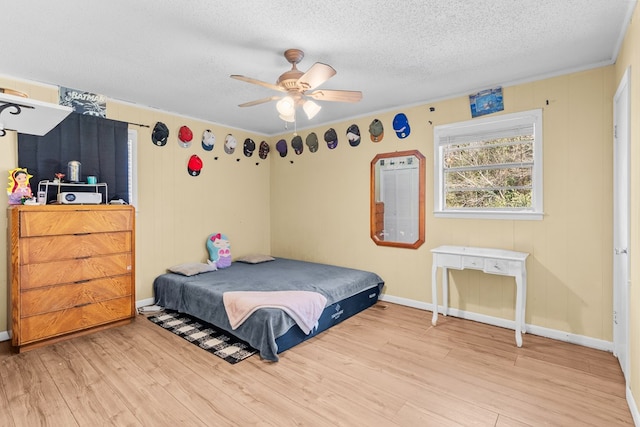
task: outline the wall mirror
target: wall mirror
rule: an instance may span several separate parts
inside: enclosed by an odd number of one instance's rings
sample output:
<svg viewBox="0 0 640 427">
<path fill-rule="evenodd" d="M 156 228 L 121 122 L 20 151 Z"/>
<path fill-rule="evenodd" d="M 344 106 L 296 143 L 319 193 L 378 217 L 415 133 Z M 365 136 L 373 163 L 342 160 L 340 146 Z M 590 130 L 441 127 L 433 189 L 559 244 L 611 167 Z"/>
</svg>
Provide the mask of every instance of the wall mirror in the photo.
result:
<svg viewBox="0 0 640 427">
<path fill-rule="evenodd" d="M 377 245 L 417 249 L 424 243 L 425 237 L 425 157 L 417 150 L 378 154 L 371 162 L 370 177 L 371 188 L 370 205 L 370 236 Z"/>
</svg>

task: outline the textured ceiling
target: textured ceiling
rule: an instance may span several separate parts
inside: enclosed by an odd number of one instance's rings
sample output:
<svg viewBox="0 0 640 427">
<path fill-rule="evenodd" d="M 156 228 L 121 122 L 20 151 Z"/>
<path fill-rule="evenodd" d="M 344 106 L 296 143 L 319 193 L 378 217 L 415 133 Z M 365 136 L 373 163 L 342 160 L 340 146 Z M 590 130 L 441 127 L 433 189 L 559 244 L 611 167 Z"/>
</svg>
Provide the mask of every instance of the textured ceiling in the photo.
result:
<svg viewBox="0 0 640 427">
<path fill-rule="evenodd" d="M 323 109 L 311 122 L 299 113 L 297 127 L 302 128 L 474 92 L 491 87 L 613 63 L 636 0 L 391 0 L 309 1 L 119 0 L 101 1 L 63 0 L 4 1 L 0 13 L 0 74 L 102 94 L 115 99 L 267 135 L 285 132 L 284 122 L 279 119 L 273 102 L 246 108 L 236 106 L 241 103 L 280 94 L 267 88 L 231 79 L 228 75 L 239 74 L 272 83 L 290 66 L 282 55 L 287 48 L 301 48 L 306 56 L 297 67 L 305 72 L 316 61 L 332 65 L 338 73 L 319 88 L 363 91 L 363 100 L 356 104 L 321 102 Z"/>
</svg>

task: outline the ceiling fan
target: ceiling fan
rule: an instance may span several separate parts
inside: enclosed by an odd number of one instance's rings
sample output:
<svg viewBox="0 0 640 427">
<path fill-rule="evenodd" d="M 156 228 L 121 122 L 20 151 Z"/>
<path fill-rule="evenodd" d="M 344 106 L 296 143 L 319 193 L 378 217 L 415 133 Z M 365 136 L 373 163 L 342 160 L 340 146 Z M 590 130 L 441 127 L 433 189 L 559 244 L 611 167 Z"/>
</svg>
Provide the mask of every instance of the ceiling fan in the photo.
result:
<svg viewBox="0 0 640 427">
<path fill-rule="evenodd" d="M 363 94 L 359 91 L 335 90 L 320 89 L 309 92 L 324 83 L 337 73 L 330 65 L 317 62 L 306 72 L 299 71 L 296 66 L 304 58 L 304 51 L 297 49 L 289 49 L 284 52 L 285 59 L 292 65 L 292 69 L 280 75 L 275 84 L 265 82 L 240 75 L 233 75 L 229 77 L 268 88 L 287 94 L 280 96 L 276 95 L 240 104 L 239 107 L 247 107 L 261 104 L 272 101 L 278 101 L 276 107 L 282 119 L 289 122 L 295 122 L 295 110 L 297 106 L 301 106 L 310 120 L 320 111 L 321 106 L 312 100 L 356 103 L 361 100 Z"/>
</svg>

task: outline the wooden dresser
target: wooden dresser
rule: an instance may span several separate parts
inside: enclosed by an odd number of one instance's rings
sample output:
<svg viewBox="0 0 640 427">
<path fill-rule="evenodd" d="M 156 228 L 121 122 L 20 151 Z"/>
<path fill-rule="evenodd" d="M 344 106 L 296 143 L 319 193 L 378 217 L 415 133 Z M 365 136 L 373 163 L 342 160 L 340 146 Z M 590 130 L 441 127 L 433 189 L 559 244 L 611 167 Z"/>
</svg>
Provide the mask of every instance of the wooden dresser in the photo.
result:
<svg viewBox="0 0 640 427">
<path fill-rule="evenodd" d="M 8 269 L 10 292 L 10 322 L 12 345 L 16 351 L 22 351 L 67 338 L 130 322 L 135 314 L 135 211 L 131 205 L 53 205 L 31 206 L 22 205 L 8 207 L 8 230 L 9 234 Z"/>
</svg>

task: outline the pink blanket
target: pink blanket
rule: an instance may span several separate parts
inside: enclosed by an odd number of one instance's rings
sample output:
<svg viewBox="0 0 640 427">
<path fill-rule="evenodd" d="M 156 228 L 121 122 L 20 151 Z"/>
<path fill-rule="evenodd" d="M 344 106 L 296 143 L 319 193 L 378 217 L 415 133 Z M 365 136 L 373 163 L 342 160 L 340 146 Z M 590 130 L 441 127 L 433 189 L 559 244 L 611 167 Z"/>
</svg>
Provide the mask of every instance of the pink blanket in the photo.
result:
<svg viewBox="0 0 640 427">
<path fill-rule="evenodd" d="M 298 325 L 307 336 L 317 325 L 321 314 L 325 307 L 327 300 L 321 293 L 306 291 L 270 291 L 264 292 L 236 291 L 234 292 L 224 292 L 223 301 L 232 329 L 238 328 L 252 313 L 261 308 L 278 308 L 286 312 Z"/>
</svg>

